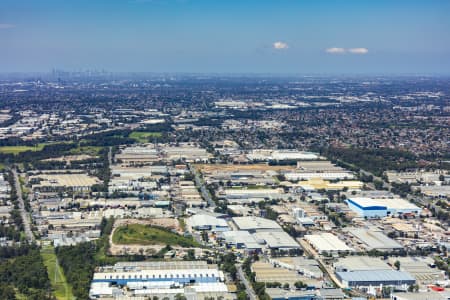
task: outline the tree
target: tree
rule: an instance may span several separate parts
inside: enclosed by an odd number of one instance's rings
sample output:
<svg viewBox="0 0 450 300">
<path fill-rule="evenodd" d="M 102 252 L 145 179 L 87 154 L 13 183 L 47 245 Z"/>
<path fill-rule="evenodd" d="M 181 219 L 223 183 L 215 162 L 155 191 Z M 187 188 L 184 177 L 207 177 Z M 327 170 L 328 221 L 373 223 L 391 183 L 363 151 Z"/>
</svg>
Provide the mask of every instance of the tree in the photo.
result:
<svg viewBox="0 0 450 300">
<path fill-rule="evenodd" d="M 187 298 L 183 295 L 179 293 L 175 295 L 174 299 L 177 300 L 187 300 Z"/>
<path fill-rule="evenodd" d="M 398 261 L 395 261 L 394 265 L 398 271 L 399 269 L 400 271 L 400 261 L 396 260 Z"/>
<path fill-rule="evenodd" d="M 240 291 L 237 295 L 237 300 L 247 300 L 248 298 L 248 296 L 246 292 L 244 291 Z"/>
<path fill-rule="evenodd" d="M 306 284 L 301 281 L 298 281 L 294 283 L 295 288 L 297 289 L 306 288 L 307 286 Z"/>
</svg>

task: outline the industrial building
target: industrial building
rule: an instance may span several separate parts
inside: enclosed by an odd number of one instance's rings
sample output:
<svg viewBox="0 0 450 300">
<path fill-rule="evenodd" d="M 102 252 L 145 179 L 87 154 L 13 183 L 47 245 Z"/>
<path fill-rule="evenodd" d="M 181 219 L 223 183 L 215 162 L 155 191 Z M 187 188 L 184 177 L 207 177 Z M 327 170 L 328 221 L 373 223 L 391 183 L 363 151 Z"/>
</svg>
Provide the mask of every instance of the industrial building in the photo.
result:
<svg viewBox="0 0 450 300">
<path fill-rule="evenodd" d="M 368 218 L 383 218 L 387 216 L 391 216 L 409 214 L 420 215 L 421 209 L 415 205 L 403 199 L 399 198 L 375 198 L 357 197 L 353 197 L 345 200 L 349 207 L 361 217 Z"/>
<path fill-rule="evenodd" d="M 361 270 L 363 271 L 341 272 L 336 272 L 337 277 L 344 287 L 348 288 L 353 287 L 361 289 L 370 289 L 371 287 L 386 286 L 392 286 L 397 287 L 406 291 L 408 286 L 415 284 L 416 280 L 412 275 L 406 272 L 399 271 L 393 270 Z"/>
<path fill-rule="evenodd" d="M 34 184 L 32 186 L 33 191 L 46 192 L 63 192 L 68 190 L 76 192 L 89 192 L 92 186 L 102 182 L 97 178 L 83 173 L 73 174 L 69 174 L 66 173 L 62 174 L 43 174 L 30 177 L 29 181 L 38 182 L 40 183 Z"/>
<path fill-rule="evenodd" d="M 283 189 L 279 188 L 274 189 L 270 188 L 258 188 L 254 189 L 240 188 L 230 188 L 219 192 L 218 197 L 224 199 L 226 199 L 228 203 L 238 203 L 236 204 L 256 202 L 255 203 L 269 199 L 278 199 L 282 198 L 285 194 Z"/>
<path fill-rule="evenodd" d="M 278 150 L 264 149 L 254 149 L 247 154 L 247 159 L 251 161 L 264 161 L 275 160 L 279 161 L 288 160 L 316 160 L 320 158 L 316 153 L 294 150 L 296 149 L 282 149 Z"/>
<path fill-rule="evenodd" d="M 227 231 L 221 233 L 220 238 L 222 238 L 228 247 L 233 247 L 239 249 L 244 249 L 248 252 L 260 252 L 264 246 L 258 243 L 252 234 L 247 231 Z"/>
<path fill-rule="evenodd" d="M 319 263 L 315 260 L 300 256 L 291 257 L 290 255 L 286 257 L 279 257 L 268 259 L 272 264 L 277 265 L 283 268 L 296 271 L 300 274 L 307 277 L 319 279 L 323 278 L 323 273 L 319 266 Z"/>
<path fill-rule="evenodd" d="M 358 244 L 360 244 L 367 250 L 373 250 L 386 251 L 399 250 L 404 248 L 403 246 L 394 240 L 385 235 L 380 229 L 374 228 L 363 228 L 352 227 L 344 230 L 350 233 L 353 237 L 357 239 Z"/>
<path fill-rule="evenodd" d="M 346 180 L 353 179 L 356 177 L 350 172 L 325 172 L 321 173 L 311 172 L 294 172 L 290 173 L 286 173 L 285 175 L 286 179 L 290 181 L 309 180 L 317 178 L 319 179 L 326 180 Z"/>
<path fill-rule="evenodd" d="M 288 234 L 284 231 L 261 231 L 253 234 L 256 241 L 260 244 L 264 244 L 268 249 L 275 250 L 280 250 L 301 249 L 300 245 Z"/>
<path fill-rule="evenodd" d="M 122 296 L 135 296 L 147 297 L 151 296 L 166 297 L 173 300 L 177 294 L 189 295 L 191 299 L 203 299 L 210 296 L 219 297 L 226 299 L 232 299 L 224 282 L 224 274 L 213 265 L 208 265 L 203 261 L 178 261 L 176 262 L 128 262 L 118 263 L 114 266 L 102 267 L 97 270 L 94 274 L 89 294 L 91 299 L 93 299 Z"/>
<path fill-rule="evenodd" d="M 392 270 L 392 267 L 387 264 L 387 262 L 377 257 L 361 256 L 349 256 L 344 258 L 340 258 L 333 264 L 335 271 L 340 272 L 370 271 Z"/>
<path fill-rule="evenodd" d="M 247 217 L 236 217 L 232 218 L 232 220 L 235 224 L 239 230 L 244 230 L 248 231 L 252 233 L 259 231 L 282 231 L 282 229 L 280 225 L 276 222 L 272 220 L 259 217 L 251 216 Z"/>
<path fill-rule="evenodd" d="M 209 231 L 216 232 L 228 231 L 229 229 L 227 222 L 223 219 L 213 216 L 206 214 L 195 214 L 187 219 L 187 223 L 192 229 L 201 231 L 205 230 Z"/>
<path fill-rule="evenodd" d="M 305 291 L 295 290 L 295 291 L 276 288 L 266 288 L 266 292 L 272 300 L 316 300 L 323 299 L 318 297 L 317 298 L 315 291 L 309 290 Z"/>
<path fill-rule="evenodd" d="M 393 266 L 397 260 L 400 264 L 400 270 L 404 271 L 409 273 L 416 278 L 418 284 L 427 285 L 436 283 L 445 280 L 445 272 L 434 267 L 434 262 L 433 258 L 429 257 L 416 257 L 409 256 L 405 257 L 393 257 L 389 259 L 389 263 Z"/>
<path fill-rule="evenodd" d="M 394 293 L 392 294 L 390 299 L 393 300 L 449 300 L 450 298 L 450 292 L 446 291 L 440 292 L 432 291 L 428 291 L 430 292 L 411 293 L 413 292 L 403 293 Z"/>
<path fill-rule="evenodd" d="M 283 268 L 276 267 L 272 264 L 267 262 L 257 261 L 252 264 L 251 268 L 252 272 L 255 272 L 255 278 L 257 282 L 271 283 L 278 282 L 282 284 L 288 284 L 293 287 L 296 282 L 300 281 L 306 284 L 310 289 L 314 289 L 322 286 L 322 281 L 302 276 L 296 271 Z"/>
<path fill-rule="evenodd" d="M 337 237 L 331 233 L 324 232 L 326 233 L 313 234 L 311 235 L 305 235 L 305 240 L 318 252 L 322 254 L 325 253 L 343 253 L 355 251 L 348 246 L 342 241 Z"/>
</svg>

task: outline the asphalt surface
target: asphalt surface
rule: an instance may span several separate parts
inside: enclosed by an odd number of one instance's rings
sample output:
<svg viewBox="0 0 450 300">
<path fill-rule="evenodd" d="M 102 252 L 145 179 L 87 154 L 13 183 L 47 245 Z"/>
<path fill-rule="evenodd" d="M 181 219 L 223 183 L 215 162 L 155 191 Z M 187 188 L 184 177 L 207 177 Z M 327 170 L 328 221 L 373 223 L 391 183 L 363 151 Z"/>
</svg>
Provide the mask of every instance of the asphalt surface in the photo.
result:
<svg viewBox="0 0 450 300">
<path fill-rule="evenodd" d="M 16 169 L 12 169 L 12 171 L 14 179 L 14 184 L 16 189 L 16 193 L 18 198 L 20 214 L 23 221 L 25 234 L 29 242 L 34 242 L 35 238 L 31 230 L 31 224 L 29 215 L 27 211 L 26 212 L 21 188 L 19 178 Z"/>
<path fill-rule="evenodd" d="M 205 186 L 203 180 L 202 180 L 198 171 L 190 165 L 189 164 L 189 168 L 192 174 L 194 174 L 194 178 L 196 185 L 196 186 L 200 187 L 200 189 L 202 196 L 207 202 L 209 207 L 213 209 L 217 206 L 216 205 L 211 196 L 209 192 Z"/>
<path fill-rule="evenodd" d="M 236 265 L 238 273 L 237 271 L 237 273 L 238 277 L 244 285 L 246 289 L 246 292 L 250 299 L 251 300 L 256 300 L 258 299 L 253 289 L 253 288 L 247 279 L 242 269 L 242 265 L 240 264 L 238 264 Z"/>
</svg>

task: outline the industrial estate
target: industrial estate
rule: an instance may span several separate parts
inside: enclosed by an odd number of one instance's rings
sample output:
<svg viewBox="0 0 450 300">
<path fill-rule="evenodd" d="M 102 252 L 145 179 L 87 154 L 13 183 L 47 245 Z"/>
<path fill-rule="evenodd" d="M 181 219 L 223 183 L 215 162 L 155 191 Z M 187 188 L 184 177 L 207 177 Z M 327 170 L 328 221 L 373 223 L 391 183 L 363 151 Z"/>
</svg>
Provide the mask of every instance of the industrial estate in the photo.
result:
<svg viewBox="0 0 450 300">
<path fill-rule="evenodd" d="M 36 79 L 9 79 L 1 82 L 0 143 L 0 294 L 3 299 L 94 299 L 172 300 L 269 299 L 284 300 L 391 299 L 395 300 L 450 299 L 449 262 L 450 116 L 449 85 L 433 78 L 407 78 L 396 83 L 395 93 L 387 88 L 392 82 L 378 78 L 369 88 L 365 80 L 348 82 L 349 89 L 343 92 L 332 78 L 288 78 L 278 81 L 243 78 L 200 78 L 192 77 L 119 79 L 104 73 L 83 74 L 55 72 Z"/>
</svg>

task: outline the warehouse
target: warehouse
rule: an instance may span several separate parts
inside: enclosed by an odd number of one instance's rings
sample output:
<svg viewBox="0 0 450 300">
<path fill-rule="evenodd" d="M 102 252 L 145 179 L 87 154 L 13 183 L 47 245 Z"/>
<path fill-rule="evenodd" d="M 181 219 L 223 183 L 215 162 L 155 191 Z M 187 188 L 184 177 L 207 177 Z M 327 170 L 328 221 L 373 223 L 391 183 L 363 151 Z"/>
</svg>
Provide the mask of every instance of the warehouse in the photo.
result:
<svg viewBox="0 0 450 300">
<path fill-rule="evenodd" d="M 294 290 L 296 291 L 276 288 L 266 288 L 265 290 L 270 299 L 275 300 L 315 300 L 319 299 L 316 295 L 315 291 L 311 291 L 311 290 L 306 291 Z"/>
<path fill-rule="evenodd" d="M 198 214 L 191 216 L 187 221 L 188 224 L 192 229 L 197 230 L 205 230 L 215 232 L 226 231 L 230 230 L 229 229 L 227 222 L 223 219 L 217 218 L 217 217 L 205 214 Z"/>
<path fill-rule="evenodd" d="M 416 278 L 417 282 L 424 285 L 431 284 L 441 281 L 445 281 L 445 272 L 440 270 L 437 268 L 431 268 L 434 264 L 433 258 L 429 257 L 414 257 L 409 256 L 405 257 L 393 257 L 389 259 L 389 263 L 393 266 L 397 260 L 400 264 L 400 270 L 404 271 L 409 273 Z"/>
<path fill-rule="evenodd" d="M 391 270 L 363 270 L 365 271 L 341 272 L 336 272 L 336 277 L 340 280 L 344 287 L 349 288 L 349 287 L 364 288 L 374 287 L 382 285 L 385 286 L 391 286 L 398 287 L 405 290 L 409 286 L 415 284 L 416 280 L 413 276 L 406 272 Z"/>
<path fill-rule="evenodd" d="M 317 172 L 293 172 L 291 173 L 286 173 L 285 175 L 286 179 L 290 181 L 307 180 L 318 178 L 325 180 L 342 180 L 353 179 L 356 177 L 350 172 L 325 172 L 321 173 Z"/>
<path fill-rule="evenodd" d="M 323 278 L 323 273 L 319 266 L 319 264 L 316 260 L 307 258 L 302 256 L 295 256 L 293 257 L 290 256 L 286 257 L 282 257 L 270 258 L 269 261 L 275 265 L 291 270 L 295 270 L 300 274 L 309 278 L 314 278 L 319 279 Z"/>
<path fill-rule="evenodd" d="M 236 217 L 232 218 L 233 222 L 235 223 L 239 230 L 244 230 L 248 231 L 252 233 L 260 231 L 282 231 L 282 230 L 281 226 L 277 223 L 275 221 L 263 218 L 252 216 L 248 216 L 250 217 Z"/>
<path fill-rule="evenodd" d="M 101 182 L 98 178 L 84 174 L 40 174 L 42 175 L 31 176 L 29 180 L 40 183 L 32 185 L 33 191 L 48 192 L 53 192 L 64 191 L 69 190 L 77 192 L 89 192 L 92 186 Z"/>
<path fill-rule="evenodd" d="M 425 292 L 415 293 L 411 292 L 405 293 L 394 293 L 392 294 L 390 299 L 393 300 L 446 300 L 450 299 L 450 293 L 446 291 L 445 292 L 441 292 L 429 291 L 430 292 Z"/>
<path fill-rule="evenodd" d="M 310 152 L 300 151 L 293 149 L 282 149 L 278 150 L 262 149 L 255 149 L 247 154 L 247 159 L 251 161 L 266 161 L 275 160 L 279 161 L 286 160 L 316 160 L 320 158 L 317 154 Z"/>
<path fill-rule="evenodd" d="M 276 267 L 270 263 L 260 261 L 256 261 L 251 266 L 251 271 L 255 273 L 255 278 L 257 282 L 271 283 L 278 282 L 282 284 L 288 284 L 293 287 L 296 282 L 300 281 L 306 284 L 309 288 L 313 289 L 322 285 L 321 281 L 301 276 L 297 271 Z"/>
<path fill-rule="evenodd" d="M 158 151 L 154 147 L 153 145 L 148 145 L 144 147 L 140 146 L 125 147 L 127 148 L 122 149 L 120 153 L 115 156 L 116 160 L 122 162 L 126 164 L 140 164 L 154 162 L 160 159 Z"/>
<path fill-rule="evenodd" d="M 224 274 L 214 265 L 208 265 L 202 261 L 182 261 L 178 262 L 128 262 L 118 263 L 113 266 L 101 267 L 94 273 L 90 291 L 90 298 L 93 299 L 100 297 L 112 296 L 112 292 L 125 294 L 125 291 L 130 291 L 135 295 L 143 296 L 156 295 L 165 297 L 166 296 L 172 299 L 177 294 L 191 294 L 194 296 L 204 296 L 213 295 L 216 297 L 222 296 L 226 299 L 230 299 L 227 287 L 224 282 Z M 114 287 L 122 287 L 118 290 Z"/>
<path fill-rule="evenodd" d="M 234 188 L 230 189 L 226 189 L 218 195 L 222 198 L 224 198 L 230 201 L 233 199 L 247 199 L 249 198 L 256 199 L 257 202 L 264 200 L 267 198 L 272 199 L 276 199 L 281 197 L 284 193 L 283 189 L 279 188 L 275 189 L 267 188 L 259 188 L 253 189 L 239 188 Z"/>
<path fill-rule="evenodd" d="M 353 197 L 345 200 L 349 207 L 361 217 L 368 218 L 383 218 L 390 215 L 392 216 L 396 215 L 409 214 L 420 215 L 421 209 L 415 205 L 403 199 L 399 198 L 374 198 L 357 197 Z"/>
<path fill-rule="evenodd" d="M 320 253 L 342 253 L 351 252 L 354 250 L 348 246 L 336 236 L 330 233 L 318 233 L 320 234 L 304 235 L 306 240 L 314 249 Z"/>
<path fill-rule="evenodd" d="M 392 270 L 392 268 L 388 265 L 386 261 L 381 260 L 381 259 L 376 257 L 362 256 L 349 256 L 344 258 L 339 258 L 334 264 L 334 269 L 339 272 L 350 272 L 361 271 Z"/>
<path fill-rule="evenodd" d="M 258 232 L 253 235 L 256 240 L 259 244 L 265 244 L 268 249 L 281 250 L 300 249 L 300 246 L 290 235 L 283 231 L 261 231 L 263 232 Z"/>
<path fill-rule="evenodd" d="M 247 252 L 260 252 L 263 246 L 257 243 L 253 235 L 252 235 L 247 231 L 227 231 L 221 233 L 221 238 L 223 238 L 225 242 L 228 247 L 234 247 L 238 249 L 246 249 Z"/>
<path fill-rule="evenodd" d="M 353 227 L 345 230 L 355 237 L 358 241 L 360 243 L 368 250 L 390 251 L 395 250 L 403 249 L 403 246 L 394 240 L 385 235 L 381 230 L 377 229 L 372 229 L 360 228 Z"/>
</svg>

